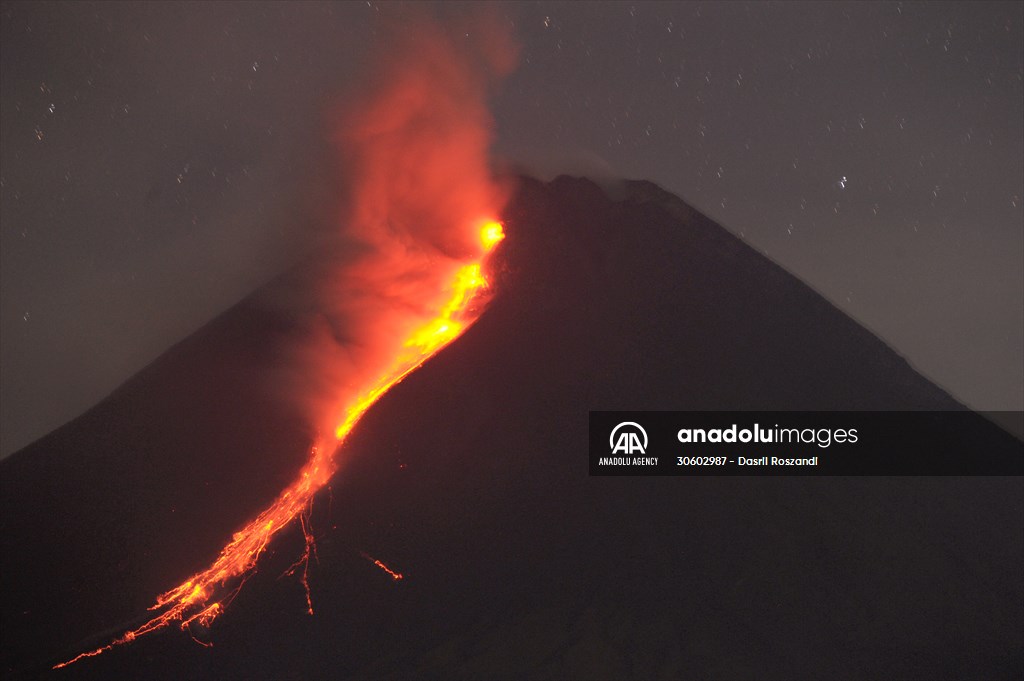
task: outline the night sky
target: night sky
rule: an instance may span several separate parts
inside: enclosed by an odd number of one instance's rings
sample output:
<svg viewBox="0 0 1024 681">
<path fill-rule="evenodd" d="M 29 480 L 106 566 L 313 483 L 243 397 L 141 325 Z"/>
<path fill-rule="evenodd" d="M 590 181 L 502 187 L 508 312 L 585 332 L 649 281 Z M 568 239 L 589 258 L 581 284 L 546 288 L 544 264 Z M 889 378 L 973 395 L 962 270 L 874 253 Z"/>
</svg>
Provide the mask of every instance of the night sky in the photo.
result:
<svg viewBox="0 0 1024 681">
<path fill-rule="evenodd" d="M 852 3 L 770 4 L 729 2 L 702 4 L 537 3 L 498 5 L 521 44 L 520 65 L 493 99 L 497 156 L 527 165 L 544 178 L 563 173 L 650 179 L 684 199 L 783 265 L 896 348 L 922 373 L 977 410 L 1024 410 L 1024 56 L 1024 4 Z M 2 8 L 0 84 L 0 262 L 2 455 L 9 454 L 84 411 L 176 342 L 303 257 L 329 223 L 339 176 L 327 171 L 331 112 L 388 47 L 375 42 L 380 15 L 408 12 L 407 6 L 359 4 L 5 4 Z M 446 4 L 439 14 L 458 14 L 464 9 Z"/>
</svg>

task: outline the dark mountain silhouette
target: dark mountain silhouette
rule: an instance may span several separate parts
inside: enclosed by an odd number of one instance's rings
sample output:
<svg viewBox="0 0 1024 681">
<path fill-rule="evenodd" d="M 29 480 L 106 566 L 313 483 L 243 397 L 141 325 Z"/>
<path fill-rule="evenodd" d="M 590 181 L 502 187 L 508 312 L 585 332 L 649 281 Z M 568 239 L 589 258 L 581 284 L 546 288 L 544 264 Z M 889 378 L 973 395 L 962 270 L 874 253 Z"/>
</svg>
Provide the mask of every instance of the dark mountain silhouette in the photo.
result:
<svg viewBox="0 0 1024 681">
<path fill-rule="evenodd" d="M 608 194 L 587 180 L 563 177 L 547 184 L 524 178 L 505 216 L 508 238 L 496 255 L 497 295 L 480 321 L 455 343 L 398 386 L 368 413 L 346 445 L 346 463 L 313 507 L 320 556 L 310 575 L 315 616 L 306 616 L 301 585 L 280 575 L 302 550 L 301 534 L 294 527 L 278 540 L 226 614 L 198 636 L 215 644 L 207 649 L 173 629 L 51 674 L 68 678 L 879 678 L 1020 677 L 1024 660 L 1024 487 L 1019 477 L 595 478 L 587 476 L 587 410 L 963 410 L 962 406 L 913 370 L 897 353 L 794 277 L 679 200 L 647 182 L 626 182 Z M 93 410 L 2 463 L 3 666 L 28 677 L 47 674 L 48 665 L 110 639 L 138 620 L 155 595 L 204 565 L 238 526 L 289 481 L 304 457 L 309 428 L 263 382 L 296 327 L 263 291 L 236 307 L 154 363 Z M 397 583 L 365 558 L 379 558 L 406 575 Z M 970 428 L 982 438 L 999 438 L 995 427 L 978 417 Z"/>
</svg>

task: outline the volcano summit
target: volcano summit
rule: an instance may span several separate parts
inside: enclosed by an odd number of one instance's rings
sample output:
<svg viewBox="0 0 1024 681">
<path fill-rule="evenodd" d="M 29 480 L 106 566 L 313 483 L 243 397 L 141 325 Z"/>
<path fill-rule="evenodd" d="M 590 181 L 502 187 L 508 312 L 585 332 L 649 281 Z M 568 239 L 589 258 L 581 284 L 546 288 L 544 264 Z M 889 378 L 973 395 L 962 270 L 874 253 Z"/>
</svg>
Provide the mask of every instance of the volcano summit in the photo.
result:
<svg viewBox="0 0 1024 681">
<path fill-rule="evenodd" d="M 646 182 L 623 182 L 604 190 L 588 180 L 561 176 L 549 184 L 523 177 L 503 217 L 507 239 L 496 248 L 489 278 L 496 293 L 487 310 L 464 335 L 382 397 L 345 441 L 339 470 L 316 499 L 309 521 L 319 554 L 307 573 L 316 615 L 308 616 L 301 583 L 283 575 L 304 549 L 303 527 L 293 526 L 279 534 L 221 619 L 164 632 L 54 672 L 50 666 L 136 627 L 153 597 L 209 563 L 226 540 L 284 487 L 302 466 L 314 429 L 270 390 L 288 344 L 305 332 L 297 295 L 317 272 L 310 266 L 257 292 L 166 354 L 89 412 L 0 464 L 4 670 L 23 677 L 86 678 L 935 678 L 1020 676 L 1024 660 L 1024 488 L 1019 477 L 589 477 L 586 469 L 587 413 L 595 410 L 963 411 L 963 407 L 878 339 L 811 289 L 677 198 Z M 986 443 L 1008 437 L 979 415 L 969 427 Z"/>
</svg>

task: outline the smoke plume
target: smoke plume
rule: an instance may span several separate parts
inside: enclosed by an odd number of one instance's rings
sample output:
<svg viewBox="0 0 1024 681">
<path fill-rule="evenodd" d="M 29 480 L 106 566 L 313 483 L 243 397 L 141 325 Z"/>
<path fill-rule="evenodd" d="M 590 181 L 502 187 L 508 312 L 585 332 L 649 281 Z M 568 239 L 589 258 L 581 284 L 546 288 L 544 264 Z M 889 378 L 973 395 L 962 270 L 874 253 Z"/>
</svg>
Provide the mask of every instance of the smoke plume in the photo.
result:
<svg viewBox="0 0 1024 681">
<path fill-rule="evenodd" d="M 348 98 L 335 110 L 332 140 L 342 168 L 336 221 L 349 246 L 340 260 L 319 277 L 316 289 L 316 313 L 307 317 L 299 358 L 292 376 L 321 435 L 332 430 L 362 387 L 387 371 L 407 338 L 438 312 L 451 295 L 451 282 L 462 265 L 481 258 L 480 226 L 488 219 L 499 219 L 510 189 L 493 178 L 488 156 L 494 126 L 486 104 L 490 91 L 516 64 L 517 52 L 509 31 L 494 16 L 479 15 L 441 23 L 421 14 L 411 21 L 386 20 L 380 30 L 379 61 L 357 94 Z"/>
</svg>

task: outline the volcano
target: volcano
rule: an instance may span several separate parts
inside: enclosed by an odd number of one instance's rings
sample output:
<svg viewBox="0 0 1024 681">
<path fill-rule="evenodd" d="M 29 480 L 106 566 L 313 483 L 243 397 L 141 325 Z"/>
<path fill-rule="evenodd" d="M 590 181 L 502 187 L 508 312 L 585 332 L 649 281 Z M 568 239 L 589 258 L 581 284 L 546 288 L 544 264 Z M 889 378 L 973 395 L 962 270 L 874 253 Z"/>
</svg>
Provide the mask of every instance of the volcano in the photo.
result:
<svg viewBox="0 0 1024 681">
<path fill-rule="evenodd" d="M 524 176 L 503 217 L 507 239 L 496 252 L 490 276 L 496 293 L 485 314 L 462 337 L 396 386 L 368 412 L 343 447 L 340 470 L 315 500 L 310 521 L 318 552 L 308 571 L 314 615 L 309 616 L 301 583 L 285 574 L 305 546 L 297 525 L 278 536 L 221 619 L 183 632 L 173 628 L 56 671 L 50 667 L 145 622 L 153 597 L 199 569 L 301 469 L 314 435 L 302 414 L 273 392 L 290 344 L 302 333 L 303 297 L 317 266 L 307 266 L 263 288 L 173 348 L 92 410 L 0 463 L 0 556 L 3 578 L 3 664 L 8 676 L 68 678 L 1012 678 L 1024 672 L 1024 487 L 1020 477 L 590 477 L 587 472 L 588 412 L 592 410 L 963 411 L 964 407 L 918 373 L 897 353 L 806 285 L 680 200 L 649 182 L 622 182 L 602 188 L 587 179 L 560 177 L 547 184 Z M 1005 437 L 980 415 L 969 426 L 982 439 Z"/>
</svg>

